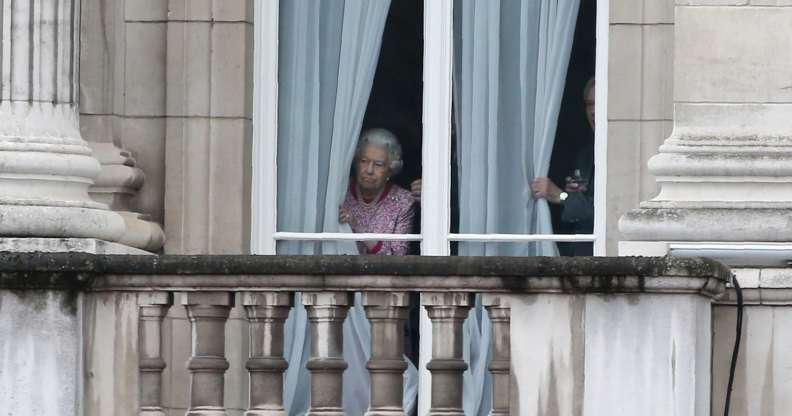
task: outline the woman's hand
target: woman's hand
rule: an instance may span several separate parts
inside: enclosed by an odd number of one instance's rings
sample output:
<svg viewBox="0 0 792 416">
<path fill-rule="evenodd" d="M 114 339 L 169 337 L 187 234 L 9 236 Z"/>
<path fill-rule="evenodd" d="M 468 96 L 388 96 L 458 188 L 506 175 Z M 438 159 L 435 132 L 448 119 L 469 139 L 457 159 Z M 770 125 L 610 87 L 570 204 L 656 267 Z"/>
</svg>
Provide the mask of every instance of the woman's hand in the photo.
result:
<svg viewBox="0 0 792 416">
<path fill-rule="evenodd" d="M 338 219 L 339 223 L 344 224 L 350 224 L 351 217 L 348 211 L 340 207 L 339 211 L 339 215 Z"/>
<path fill-rule="evenodd" d="M 534 199 L 545 199 L 549 202 L 555 204 L 560 204 L 560 199 L 561 189 L 556 185 L 547 177 L 536 177 L 531 184 Z"/>
<path fill-rule="evenodd" d="M 420 178 L 415 180 L 410 184 L 410 190 L 412 195 L 416 198 L 420 200 L 421 196 L 422 188 L 422 179 Z"/>
</svg>

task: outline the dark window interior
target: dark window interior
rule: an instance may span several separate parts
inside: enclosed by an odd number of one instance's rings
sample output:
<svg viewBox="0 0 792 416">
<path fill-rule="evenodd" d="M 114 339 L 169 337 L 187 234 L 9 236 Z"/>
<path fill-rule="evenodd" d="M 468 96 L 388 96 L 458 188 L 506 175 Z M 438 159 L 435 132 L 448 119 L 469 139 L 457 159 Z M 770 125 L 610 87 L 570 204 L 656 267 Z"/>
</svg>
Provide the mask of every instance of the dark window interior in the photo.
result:
<svg viewBox="0 0 792 416">
<path fill-rule="evenodd" d="M 595 73 L 596 12 L 596 0 L 582 0 L 579 13 L 562 102 L 560 110 L 556 135 L 550 168 L 549 177 L 556 184 L 562 187 L 565 182 L 565 178 L 572 169 L 575 161 L 575 149 L 587 142 L 592 142 L 594 133 L 589 126 L 585 116 L 583 97 L 583 89 L 588 81 Z M 571 232 L 565 229 L 560 220 L 561 206 L 550 204 L 553 218 L 554 231 L 558 234 L 567 234 Z M 563 254 L 565 244 L 558 244 Z M 573 243 L 590 245 L 592 243 Z"/>
<path fill-rule="evenodd" d="M 391 4 L 384 31 L 378 65 L 362 129 L 377 127 L 385 128 L 393 132 L 400 140 L 403 150 L 404 170 L 392 180 L 408 190 L 411 181 L 421 176 L 422 127 L 421 122 L 422 99 L 423 27 L 423 2 L 412 0 L 394 0 Z"/>
</svg>

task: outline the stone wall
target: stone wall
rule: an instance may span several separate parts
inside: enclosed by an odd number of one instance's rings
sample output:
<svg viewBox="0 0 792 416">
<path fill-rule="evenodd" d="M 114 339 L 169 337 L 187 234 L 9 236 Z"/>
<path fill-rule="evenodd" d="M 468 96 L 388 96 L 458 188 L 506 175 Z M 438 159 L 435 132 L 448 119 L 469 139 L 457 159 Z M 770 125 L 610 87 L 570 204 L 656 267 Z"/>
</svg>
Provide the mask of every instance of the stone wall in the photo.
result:
<svg viewBox="0 0 792 416">
<path fill-rule="evenodd" d="M 183 253 L 236 254 L 249 252 L 250 218 L 251 137 L 252 133 L 253 0 L 170 0 L 167 30 L 167 106 L 165 220 L 168 240 L 165 247 L 166 253 Z"/>
<path fill-rule="evenodd" d="M 167 253 L 213 254 L 249 252 L 252 94 L 252 0 L 84 0 L 82 10 L 81 103 L 81 130 L 87 141 L 110 142 L 130 152 L 145 175 L 145 183 L 132 201 L 133 210 L 149 215 L 165 227 Z"/>
<path fill-rule="evenodd" d="M 674 0 L 610 0 L 608 119 L 607 230 L 607 255 L 617 255 L 618 241 L 622 239 L 618 229 L 618 219 L 628 210 L 636 208 L 641 201 L 650 199 L 656 195 L 658 187 L 647 167 L 647 160 L 658 152 L 658 148 L 671 133 L 673 126 L 673 94 Z"/>
<path fill-rule="evenodd" d="M 0 289 L 0 383 L 0 402 L 6 414 L 25 415 L 77 415 L 80 407 L 80 396 L 82 383 L 79 377 L 82 363 L 80 354 L 82 338 L 80 334 L 80 295 L 74 292 L 37 290 L 33 291 L 19 291 Z"/>
<path fill-rule="evenodd" d="M 784 268 L 766 269 L 734 269 L 743 289 L 746 306 L 744 314 L 740 353 L 736 368 L 731 410 L 730 414 L 736 416 L 786 415 L 792 406 L 792 357 L 788 353 L 792 340 L 792 270 Z M 713 306 L 713 358 L 712 415 L 722 415 L 735 335 L 736 312 L 734 291 L 729 291 L 728 296 Z"/>
<path fill-rule="evenodd" d="M 168 12 L 163 1 L 82 0 L 82 13 L 80 83 L 80 120 L 82 137 L 89 142 L 112 143 L 131 152 L 137 161 L 137 166 L 145 172 L 145 182 L 132 202 L 134 209 L 150 215 L 154 221 L 162 223 L 164 215 L 165 153 L 165 88 L 166 52 L 165 23 Z"/>
</svg>

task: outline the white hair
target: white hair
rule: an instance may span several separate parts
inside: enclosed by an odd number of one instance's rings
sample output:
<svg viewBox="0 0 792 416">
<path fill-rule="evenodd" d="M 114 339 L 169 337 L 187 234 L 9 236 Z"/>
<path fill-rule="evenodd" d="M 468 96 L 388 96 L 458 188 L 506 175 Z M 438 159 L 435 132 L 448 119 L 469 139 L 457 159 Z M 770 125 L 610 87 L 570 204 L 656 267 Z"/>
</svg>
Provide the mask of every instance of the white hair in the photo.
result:
<svg viewBox="0 0 792 416">
<path fill-rule="evenodd" d="M 401 171 L 403 166 L 402 155 L 402 148 L 396 136 L 388 130 L 381 128 L 371 128 L 362 132 L 358 141 L 354 159 L 358 160 L 366 145 L 376 145 L 384 148 L 390 162 L 390 166 L 391 174 L 396 175 Z"/>
</svg>

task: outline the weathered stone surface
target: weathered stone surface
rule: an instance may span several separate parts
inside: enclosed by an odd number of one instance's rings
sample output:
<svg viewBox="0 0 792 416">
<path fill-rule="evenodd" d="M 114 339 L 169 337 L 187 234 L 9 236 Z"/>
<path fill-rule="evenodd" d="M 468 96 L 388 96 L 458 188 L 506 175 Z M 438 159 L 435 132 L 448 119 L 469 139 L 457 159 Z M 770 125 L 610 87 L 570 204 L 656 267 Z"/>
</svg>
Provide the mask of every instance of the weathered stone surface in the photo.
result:
<svg viewBox="0 0 792 416">
<path fill-rule="evenodd" d="M 4 413 L 14 415 L 39 415 L 70 416 L 78 414 L 82 385 L 80 317 L 78 313 L 80 298 L 76 292 L 22 291 L 15 292 L 0 290 L 0 358 L 0 401 Z"/>
<path fill-rule="evenodd" d="M 0 252 L 19 253 L 63 253 L 70 252 L 103 255 L 147 255 L 151 253 L 128 246 L 122 244 L 87 238 L 28 238 L 0 237 Z"/>
<path fill-rule="evenodd" d="M 710 416 L 711 300 L 700 296 L 688 295 L 670 296 L 647 294 L 636 297 L 628 295 L 608 297 L 587 296 L 584 318 L 585 338 L 585 376 L 583 414 L 602 414 L 631 415 L 648 414 Z"/>
<path fill-rule="evenodd" d="M 745 310 L 740 355 L 737 363 L 732 401 L 731 414 L 748 415 L 783 415 L 792 404 L 792 398 L 789 393 L 792 388 L 792 357 L 788 353 L 792 338 L 792 308 L 773 306 L 748 306 Z M 734 345 L 736 310 L 735 306 L 715 306 L 713 310 L 713 358 L 712 414 L 723 414 L 723 410 L 731 357 Z"/>
<path fill-rule="evenodd" d="M 582 293 L 587 292 L 674 292 L 719 294 L 730 276 L 729 269 L 716 261 L 692 258 L 594 257 L 590 258 L 430 257 L 292 256 L 97 256 L 77 253 L 29 254 L 0 254 L 0 287 L 11 287 L 19 282 L 18 276 L 30 273 L 80 273 L 87 276 L 98 274 L 92 283 L 94 287 L 143 288 L 153 285 L 174 290 L 191 288 L 196 286 L 221 290 L 243 287 L 302 288 L 310 291 L 360 289 L 427 291 L 442 289 L 453 291 L 554 292 Z"/>
</svg>

